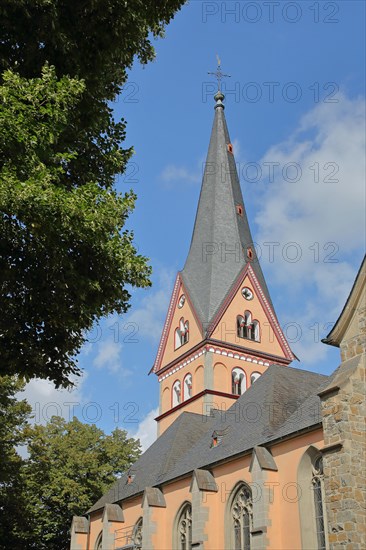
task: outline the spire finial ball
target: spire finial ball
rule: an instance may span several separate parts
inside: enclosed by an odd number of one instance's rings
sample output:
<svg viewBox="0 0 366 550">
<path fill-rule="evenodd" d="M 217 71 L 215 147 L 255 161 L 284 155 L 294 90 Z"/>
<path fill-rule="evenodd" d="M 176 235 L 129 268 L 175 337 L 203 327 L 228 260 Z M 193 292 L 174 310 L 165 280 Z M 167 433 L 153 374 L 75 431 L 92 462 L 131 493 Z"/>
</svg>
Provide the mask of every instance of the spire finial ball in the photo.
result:
<svg viewBox="0 0 366 550">
<path fill-rule="evenodd" d="M 216 102 L 221 101 L 223 101 L 225 97 L 223 93 L 219 90 L 215 95 L 214 98 Z"/>
</svg>

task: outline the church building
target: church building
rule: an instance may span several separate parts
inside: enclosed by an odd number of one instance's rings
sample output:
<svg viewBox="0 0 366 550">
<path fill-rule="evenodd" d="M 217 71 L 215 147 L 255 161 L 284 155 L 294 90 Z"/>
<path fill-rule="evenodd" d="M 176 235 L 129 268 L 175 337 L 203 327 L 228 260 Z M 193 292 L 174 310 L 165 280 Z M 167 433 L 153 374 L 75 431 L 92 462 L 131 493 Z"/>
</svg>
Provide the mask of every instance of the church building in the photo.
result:
<svg viewBox="0 0 366 550">
<path fill-rule="evenodd" d="M 298 550 L 353 550 L 366 548 L 365 535 L 365 383 L 366 319 L 365 260 L 362 265 L 343 311 L 324 343 L 341 348 L 341 364 L 330 377 L 297 368 L 296 359 L 281 328 L 254 247 L 224 112 L 224 96 L 219 90 L 215 96 L 215 114 L 191 244 L 184 268 L 177 275 L 152 372 L 158 377 L 160 388 L 160 410 L 157 418 L 158 438 L 102 498 L 80 517 L 74 517 L 71 528 L 71 550 Z"/>
</svg>

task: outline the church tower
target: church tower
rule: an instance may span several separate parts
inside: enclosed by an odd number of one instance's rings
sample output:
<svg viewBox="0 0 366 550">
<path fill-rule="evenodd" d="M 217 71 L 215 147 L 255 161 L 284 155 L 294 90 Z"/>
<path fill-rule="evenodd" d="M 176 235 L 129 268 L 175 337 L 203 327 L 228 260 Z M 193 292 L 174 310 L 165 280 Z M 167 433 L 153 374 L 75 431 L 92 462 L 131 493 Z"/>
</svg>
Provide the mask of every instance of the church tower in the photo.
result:
<svg viewBox="0 0 366 550">
<path fill-rule="evenodd" d="M 213 408 L 226 410 L 248 389 L 263 372 L 273 364 L 287 365 L 295 358 L 279 325 L 265 280 L 254 247 L 235 163 L 233 147 L 231 143 L 224 113 L 224 96 L 219 90 L 215 96 L 215 114 L 191 244 L 184 268 L 177 275 L 155 362 L 151 371 L 157 375 L 160 383 L 160 410 L 157 419 L 159 436 L 184 410 L 208 416 Z"/>
</svg>

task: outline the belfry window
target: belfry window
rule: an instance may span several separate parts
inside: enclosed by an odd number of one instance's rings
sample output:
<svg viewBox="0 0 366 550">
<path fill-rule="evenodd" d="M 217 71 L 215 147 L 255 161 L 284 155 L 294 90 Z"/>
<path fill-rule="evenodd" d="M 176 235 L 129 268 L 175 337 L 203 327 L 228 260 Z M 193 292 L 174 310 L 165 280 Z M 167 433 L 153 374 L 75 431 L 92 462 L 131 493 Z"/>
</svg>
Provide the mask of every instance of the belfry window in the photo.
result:
<svg viewBox="0 0 366 550">
<path fill-rule="evenodd" d="M 251 383 L 251 385 L 262 375 L 258 372 L 253 372 L 251 375 L 250 379 Z"/>
<path fill-rule="evenodd" d="M 323 480 L 323 460 L 321 455 L 313 462 L 313 470 L 312 483 L 314 496 L 315 516 L 317 537 L 319 550 L 326 550 L 325 524 L 324 523 L 323 500 L 322 490 Z"/>
<path fill-rule="evenodd" d="M 184 318 L 181 318 L 179 323 L 179 327 L 175 330 L 175 349 L 177 349 L 188 342 L 189 340 L 189 322 L 184 320 Z"/>
<path fill-rule="evenodd" d="M 230 514 L 231 516 L 231 527 L 232 531 L 231 535 L 232 541 L 232 548 L 235 550 L 250 550 L 251 546 L 252 511 L 252 496 L 250 488 L 246 485 L 242 484 L 237 491 L 232 502 Z"/>
<path fill-rule="evenodd" d="M 181 403 L 181 383 L 178 379 L 173 385 L 172 392 L 172 405 L 173 407 L 176 406 Z"/>
<path fill-rule="evenodd" d="M 184 379 L 183 388 L 183 399 L 186 400 L 192 397 L 192 376 L 191 374 L 187 374 Z"/>
<path fill-rule="evenodd" d="M 260 340 L 260 326 L 258 320 L 252 320 L 252 315 L 250 311 L 245 311 L 244 316 L 240 315 L 237 316 L 237 336 L 240 338 L 244 338 L 259 342 Z"/>
<path fill-rule="evenodd" d="M 242 395 L 246 390 L 246 377 L 245 372 L 241 369 L 237 367 L 232 370 L 232 393 L 236 395 Z"/>
<path fill-rule="evenodd" d="M 179 516 L 178 523 L 178 546 L 179 550 L 192 550 L 192 510 L 191 505 L 187 503 L 183 508 Z"/>
</svg>

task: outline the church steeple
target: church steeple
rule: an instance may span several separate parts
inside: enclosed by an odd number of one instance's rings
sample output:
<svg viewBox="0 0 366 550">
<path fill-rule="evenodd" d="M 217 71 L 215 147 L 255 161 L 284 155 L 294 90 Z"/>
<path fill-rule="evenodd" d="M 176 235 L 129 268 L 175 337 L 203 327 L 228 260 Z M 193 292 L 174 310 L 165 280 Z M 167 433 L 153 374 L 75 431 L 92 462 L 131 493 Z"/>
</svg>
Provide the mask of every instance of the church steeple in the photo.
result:
<svg viewBox="0 0 366 550">
<path fill-rule="evenodd" d="M 232 146 L 224 114 L 224 94 L 219 90 L 215 96 L 215 114 L 205 169 L 190 249 L 182 274 L 182 278 L 198 315 L 204 327 L 209 327 L 220 306 L 246 264 L 250 262 L 268 302 L 272 305 L 267 286 L 260 266 L 256 257 L 241 190 Z"/>
<path fill-rule="evenodd" d="M 272 364 L 288 365 L 294 358 L 276 317 L 263 274 L 257 258 L 243 200 L 232 146 L 224 114 L 224 96 L 219 87 L 215 97 L 215 114 L 191 244 L 184 268 L 177 276 L 155 362 L 152 371 L 158 375 L 160 384 L 160 410 L 157 419 L 160 433 L 166 429 L 183 410 L 208 415 L 212 408 L 227 409 Z M 218 79 L 224 76 L 218 68 Z"/>
</svg>

